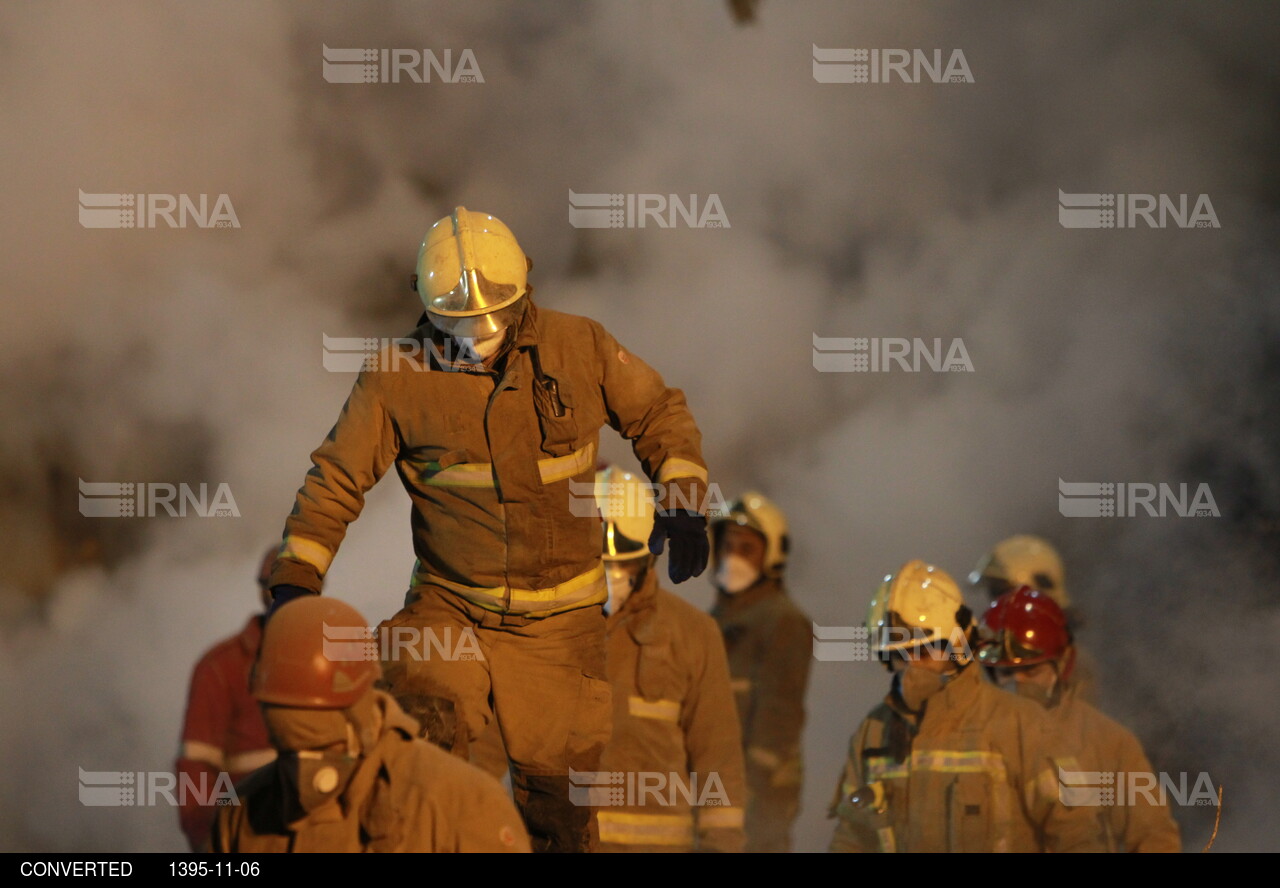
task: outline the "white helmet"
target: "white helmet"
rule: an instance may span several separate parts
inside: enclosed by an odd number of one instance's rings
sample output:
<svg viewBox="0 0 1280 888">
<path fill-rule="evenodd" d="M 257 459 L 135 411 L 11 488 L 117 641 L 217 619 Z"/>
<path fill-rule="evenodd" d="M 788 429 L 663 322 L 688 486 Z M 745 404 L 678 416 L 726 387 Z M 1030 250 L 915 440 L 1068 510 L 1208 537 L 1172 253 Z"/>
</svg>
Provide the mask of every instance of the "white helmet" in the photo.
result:
<svg viewBox="0 0 1280 888">
<path fill-rule="evenodd" d="M 615 466 L 608 467 L 596 473 L 594 491 L 597 507 L 603 522 L 602 558 L 607 562 L 637 559 L 650 554 L 648 543 L 654 524 L 654 507 L 651 486 L 640 478 Z"/>
<path fill-rule="evenodd" d="M 772 501 L 757 492 L 749 491 L 731 504 L 726 513 L 714 519 L 710 527 L 713 538 L 713 552 L 719 548 L 720 538 L 726 526 L 733 525 L 742 526 L 755 531 L 763 537 L 766 545 L 763 563 L 764 574 L 773 577 L 780 576 L 786 563 L 789 549 L 788 525 L 784 514 Z"/>
<path fill-rule="evenodd" d="M 422 300 L 431 323 L 446 334 L 467 338 L 482 338 L 498 333 L 517 321 L 525 308 L 521 298 L 528 291 L 527 276 L 530 263 L 509 228 L 495 217 L 459 206 L 431 227 L 420 248 L 414 284 Z"/>
<path fill-rule="evenodd" d="M 969 577 L 971 584 L 985 587 L 992 600 L 1021 586 L 1028 586 L 1050 597 L 1064 610 L 1070 610 L 1071 602 L 1065 587 L 1063 560 L 1052 544 L 1040 537 L 1028 535 L 1017 535 L 1001 541 L 981 560 Z"/>
<path fill-rule="evenodd" d="M 884 579 L 872 600 L 867 619 L 871 649 L 880 660 L 889 660 L 893 653 L 933 646 L 948 653 L 958 662 L 968 662 L 971 656 L 968 640 L 974 626 L 973 615 L 966 605 L 954 579 L 944 571 L 921 560 L 912 560 Z"/>
</svg>

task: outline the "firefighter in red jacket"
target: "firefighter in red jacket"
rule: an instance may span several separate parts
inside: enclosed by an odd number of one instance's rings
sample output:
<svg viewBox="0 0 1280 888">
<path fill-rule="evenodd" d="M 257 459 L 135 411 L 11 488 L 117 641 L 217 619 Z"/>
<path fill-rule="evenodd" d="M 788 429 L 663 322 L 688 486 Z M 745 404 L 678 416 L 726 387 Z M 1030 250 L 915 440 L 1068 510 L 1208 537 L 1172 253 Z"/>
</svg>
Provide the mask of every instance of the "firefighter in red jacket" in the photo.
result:
<svg viewBox="0 0 1280 888">
<path fill-rule="evenodd" d="M 176 766 L 180 781 L 187 777 L 195 787 L 213 788 L 220 773 L 226 773 L 235 781 L 275 759 L 276 753 L 270 743 L 259 705 L 250 693 L 249 678 L 260 647 L 263 614 L 254 614 L 239 633 L 221 641 L 208 650 L 197 663 L 192 676 L 179 756 Z M 179 811 L 180 824 L 193 851 L 207 850 L 216 806 L 199 804 L 193 797 L 208 798 L 210 793 L 185 793 Z M 278 552 L 273 546 L 265 555 L 259 570 L 258 583 L 264 608 L 268 603 L 267 576 Z"/>
</svg>

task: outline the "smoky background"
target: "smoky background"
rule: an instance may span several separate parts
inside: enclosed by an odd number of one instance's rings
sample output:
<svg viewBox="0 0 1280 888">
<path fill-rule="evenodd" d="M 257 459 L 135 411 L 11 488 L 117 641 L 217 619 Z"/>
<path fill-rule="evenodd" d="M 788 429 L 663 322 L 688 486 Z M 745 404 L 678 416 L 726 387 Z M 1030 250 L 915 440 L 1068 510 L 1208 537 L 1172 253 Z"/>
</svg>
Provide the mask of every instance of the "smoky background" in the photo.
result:
<svg viewBox="0 0 1280 888">
<path fill-rule="evenodd" d="M 753 23 L 737 23 L 724 3 L 51 3 L 0 8 L 0 141 L 5 199 L 0 449 L 0 727 L 0 851 L 183 850 L 173 808 L 86 808 L 76 802 L 76 770 L 171 770 L 191 667 L 204 648 L 238 628 L 256 606 L 255 569 L 353 381 L 321 367 L 321 336 L 398 336 L 421 311 L 407 281 L 425 228 L 458 203 L 502 217 L 533 258 L 538 303 L 594 317 L 689 396 L 713 476 L 728 495 L 758 488 L 787 511 L 794 544 L 788 579 L 794 599 L 821 625 L 857 625 L 882 574 L 920 556 L 963 578 L 993 542 L 1018 531 L 1044 534 L 1065 554 L 1068 589 L 1086 620 L 1081 639 L 1099 662 L 1103 708 L 1139 734 L 1156 770 L 1208 772 L 1225 797 L 1216 850 L 1276 850 L 1277 704 L 1277 398 L 1277 11 L 1273 3 L 764 2 Z M 833 827 L 825 817 L 850 734 L 887 685 L 874 664 L 815 662 L 807 700 L 804 806 L 794 834 L 797 850 L 823 850 Z M 326 587 L 376 621 L 398 610 L 412 562 L 404 492 L 384 478 L 335 559 Z M 241 518 L 85 519 L 77 512 L 77 479 L 228 483 Z M 1209 483 L 1222 518 L 1062 519 L 1055 506 L 1058 480 Z M 229 195 L 240 229 L 85 230 L 71 213 L 76 191 Z M 1210 195 L 1221 229 L 1064 230 L 1054 217 L 1058 191 Z M 812 335 L 962 338 L 976 372 L 821 374 L 811 366 Z M 581 230 L 566 222 L 567 191 L 719 195 L 730 228 Z M 974 84 L 818 84 L 810 73 L 812 46 L 963 50 Z M 329 84 L 321 77 L 321 46 L 472 50 L 484 83 Z M 1202 848 L 1213 826 L 1213 807 L 1175 807 L 1187 850 Z M 706 576 L 677 590 L 702 608 L 712 601 Z M 629 461 L 627 447 L 614 441 L 603 452 Z"/>
</svg>

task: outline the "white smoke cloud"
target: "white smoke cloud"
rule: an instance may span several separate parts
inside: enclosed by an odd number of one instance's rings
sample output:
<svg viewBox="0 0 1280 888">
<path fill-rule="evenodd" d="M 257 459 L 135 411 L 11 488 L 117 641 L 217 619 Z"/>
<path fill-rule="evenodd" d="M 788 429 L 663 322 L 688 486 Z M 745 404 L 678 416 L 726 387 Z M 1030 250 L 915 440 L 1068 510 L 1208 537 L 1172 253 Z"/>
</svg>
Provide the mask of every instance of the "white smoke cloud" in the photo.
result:
<svg viewBox="0 0 1280 888">
<path fill-rule="evenodd" d="M 1074 4 L 1072 13 L 1019 5 L 764 3 L 758 24 L 738 29 L 718 4 L 295 4 L 152 7 L 66 2 L 4 10 L 0 118 L 5 153 L 7 276 L 1 528 L 7 541 L 0 704 L 12 715 L 0 733 L 11 766 L 0 779 L 4 850 L 178 850 L 183 844 L 170 809 L 87 809 L 74 803 L 73 769 L 163 770 L 171 767 L 190 667 L 201 650 L 238 628 L 254 605 L 253 573 L 262 545 L 277 536 L 312 449 L 330 427 L 352 380 L 320 368 L 320 335 L 399 335 L 418 315 L 406 279 L 426 225 L 458 203 L 502 216 L 533 257 L 540 303 L 594 316 L 690 395 L 715 477 L 730 492 L 755 486 L 788 509 L 796 545 L 791 577 L 796 599 L 820 624 L 860 621 L 876 579 L 910 557 L 927 557 L 961 577 L 992 542 L 1015 531 L 1041 532 L 1061 542 L 1112 712 L 1140 732 L 1159 768 L 1207 770 L 1226 787 L 1220 849 L 1267 848 L 1276 830 L 1260 786 L 1274 784 L 1276 753 L 1231 739 L 1275 734 L 1275 675 L 1229 654 L 1275 626 L 1274 334 L 1274 24 L 1258 5 Z M 58 574 L 60 538 L 86 526 L 71 509 L 75 479 L 227 481 L 242 518 L 136 521 L 100 533 L 107 564 Z M 832 829 L 824 814 L 851 730 L 884 690 L 885 674 L 870 665 L 814 664 L 804 798 L 797 848 L 823 849 Z M 377 487 L 334 564 L 328 587 L 377 620 L 396 610 L 411 559 L 403 496 L 392 479 Z M 1227 518 L 1089 521 L 1057 515 L 1056 480 L 1210 481 Z M 1054 218 L 1058 190 L 1210 194 L 1223 228 L 1207 231 L 1064 231 Z M 88 231 L 70 215 L 75 191 L 229 194 L 240 230 Z M 817 374 L 810 362 L 811 335 L 964 338 L 974 374 Z M 811 45 L 963 49 L 975 84 L 816 84 L 809 70 Z M 320 46 L 473 49 L 484 84 L 333 85 L 320 78 Z M 564 217 L 568 191 L 719 195 L 730 229 L 576 231 Z M 1204 843 L 1212 823 L 1203 810 L 1177 811 L 1189 848 Z M 702 580 L 680 591 L 706 605 Z"/>
</svg>

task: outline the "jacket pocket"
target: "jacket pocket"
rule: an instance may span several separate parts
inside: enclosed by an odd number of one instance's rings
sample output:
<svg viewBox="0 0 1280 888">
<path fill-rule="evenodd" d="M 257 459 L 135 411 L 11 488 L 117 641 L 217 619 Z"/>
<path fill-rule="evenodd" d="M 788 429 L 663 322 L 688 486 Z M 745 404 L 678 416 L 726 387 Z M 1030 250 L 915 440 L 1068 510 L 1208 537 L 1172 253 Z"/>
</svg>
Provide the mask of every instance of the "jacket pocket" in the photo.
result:
<svg viewBox="0 0 1280 888">
<path fill-rule="evenodd" d="M 948 790 L 948 850 L 955 852 L 988 852 L 995 850 L 992 846 L 993 788 L 991 778 L 986 773 L 962 773 L 957 775 Z"/>
<path fill-rule="evenodd" d="M 683 701 L 684 691 L 674 661 L 669 643 L 645 644 L 639 647 L 636 668 L 636 688 L 642 698 L 649 701 L 664 700 Z"/>
<path fill-rule="evenodd" d="M 542 436 L 542 451 L 553 456 L 563 456 L 573 451 L 578 440 L 579 432 L 572 393 L 569 386 L 550 376 L 543 376 L 532 381 L 534 403 Z"/>
</svg>

